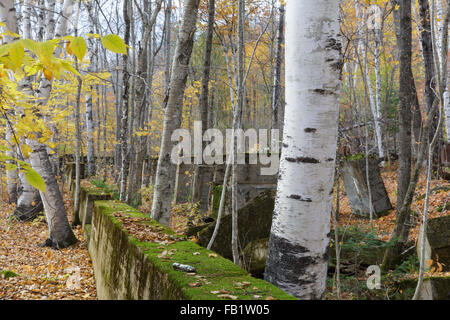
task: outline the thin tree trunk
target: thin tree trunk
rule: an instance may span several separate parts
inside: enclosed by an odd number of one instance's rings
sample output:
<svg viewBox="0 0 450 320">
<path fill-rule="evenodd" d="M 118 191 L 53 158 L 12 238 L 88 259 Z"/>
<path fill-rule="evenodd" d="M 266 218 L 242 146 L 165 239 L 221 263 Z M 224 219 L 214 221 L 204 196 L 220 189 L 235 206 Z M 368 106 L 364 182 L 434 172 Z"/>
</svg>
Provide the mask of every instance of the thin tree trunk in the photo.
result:
<svg viewBox="0 0 450 320">
<path fill-rule="evenodd" d="M 123 79 L 122 106 L 121 133 L 120 134 L 121 151 L 120 190 L 120 201 L 126 201 L 126 196 L 127 184 L 129 160 L 128 129 L 129 103 L 129 85 L 130 75 L 128 69 L 128 54 L 122 56 Z M 125 30 L 124 41 L 127 46 L 130 42 L 130 3 L 129 5 L 130 0 L 124 0 L 123 5 L 123 16 L 125 23 Z"/>
<path fill-rule="evenodd" d="M 152 217 L 164 225 L 168 226 L 170 221 L 170 212 L 174 186 L 174 174 L 173 165 L 170 158 L 173 145 L 171 141 L 171 136 L 174 130 L 180 127 L 181 119 L 182 104 L 188 73 L 188 68 L 193 46 L 193 39 L 196 27 L 199 0 L 185 0 L 183 15 L 181 26 L 179 31 L 175 53 L 173 61 L 170 84 L 164 100 L 165 106 L 163 129 L 161 140 L 161 145 L 156 175 L 155 189 L 153 198 L 152 209 Z"/>
<path fill-rule="evenodd" d="M 278 28 L 277 47 L 275 59 L 275 69 L 273 81 L 272 104 L 272 129 L 279 129 L 280 125 L 280 115 L 279 117 L 280 109 L 280 105 L 283 100 L 281 96 L 281 73 L 283 48 L 284 36 L 284 26 L 285 8 L 284 4 L 281 4 L 279 9 L 280 13 L 279 17 Z"/>
<path fill-rule="evenodd" d="M 397 264 L 403 247 L 407 240 L 409 235 L 410 227 L 408 222 L 410 214 L 409 205 L 403 209 L 406 196 L 411 180 L 411 163 L 412 159 L 411 148 L 411 122 L 412 93 L 411 80 L 408 75 L 412 74 L 411 67 L 411 33 L 412 29 L 411 20 L 411 0 L 400 0 L 400 33 L 399 41 L 400 79 L 399 96 L 400 100 L 399 113 L 399 160 L 397 198 L 397 207 L 395 227 L 390 239 L 394 239 L 394 245 L 386 250 L 385 256 L 383 262 L 383 269 L 386 270 Z"/>
<path fill-rule="evenodd" d="M 5 24 L 5 29 L 16 33 L 18 32 L 17 21 L 16 13 L 13 0 L 5 0 L 0 3 L 0 22 Z M 7 188 L 9 203 L 16 203 L 18 199 L 18 169 L 7 170 L 6 175 L 7 179 Z M 10 149 L 5 154 L 9 157 L 16 157 L 15 148 L 16 150 L 16 143 L 13 134 L 12 128 L 7 125 L 5 140 L 10 144 Z M 6 44 L 14 40 L 16 40 L 11 37 L 7 36 L 3 36 L 0 40 L 2 44 Z M 11 165 L 15 162 L 7 159 L 6 163 Z"/>
<path fill-rule="evenodd" d="M 92 91 L 94 90 L 94 86 L 90 86 L 86 99 L 85 114 L 86 132 L 87 148 L 86 146 L 87 160 L 87 173 L 89 177 L 96 174 L 95 154 L 94 143 L 94 132 L 93 107 L 93 100 Z M 89 58 L 90 62 L 88 66 L 87 72 L 92 73 L 96 71 L 95 69 L 94 60 L 97 54 L 95 45 L 92 39 L 89 39 L 88 43 L 89 45 Z M 86 3 L 86 7 L 89 12 L 89 17 L 92 17 L 92 3 L 88 2 L 90 3 Z M 89 27 L 90 28 L 89 33 L 94 34 L 94 22 L 91 18 L 90 20 Z"/>
<path fill-rule="evenodd" d="M 202 90 L 199 102 L 200 111 L 202 126 L 202 137 L 208 126 L 208 108 L 209 88 L 211 61 L 212 44 L 214 27 L 215 13 L 215 0 L 209 0 L 208 5 L 208 24 L 206 34 L 206 38 L 204 56 L 204 64 L 202 82 Z M 202 187 L 204 183 L 204 167 L 196 164 L 193 181 L 194 181 L 192 191 L 193 189 L 192 201 L 195 203 L 200 201 Z M 206 145 L 203 141 L 202 151 Z"/>
</svg>

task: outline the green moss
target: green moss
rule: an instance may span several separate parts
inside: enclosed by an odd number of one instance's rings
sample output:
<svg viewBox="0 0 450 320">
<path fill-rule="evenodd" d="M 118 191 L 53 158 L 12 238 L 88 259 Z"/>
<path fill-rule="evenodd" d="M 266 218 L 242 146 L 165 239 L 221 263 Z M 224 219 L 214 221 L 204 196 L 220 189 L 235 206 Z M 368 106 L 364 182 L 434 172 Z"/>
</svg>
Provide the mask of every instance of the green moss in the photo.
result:
<svg viewBox="0 0 450 320">
<path fill-rule="evenodd" d="M 113 199 L 118 200 L 119 200 L 120 196 L 118 187 L 110 185 L 105 182 L 98 180 L 94 180 L 96 179 L 92 180 L 91 179 L 91 183 L 98 188 L 102 190 L 102 192 L 106 193 L 111 195 Z"/>
<path fill-rule="evenodd" d="M 144 281 L 149 277 L 160 284 L 164 284 L 164 292 L 161 292 L 161 299 L 172 299 L 179 296 L 180 291 L 183 299 L 201 300 L 220 299 L 210 291 L 225 290 L 239 299 L 255 299 L 253 295 L 258 295 L 263 299 L 269 296 L 283 300 L 296 299 L 269 283 L 262 280 L 253 278 L 245 271 L 230 261 L 190 241 L 186 241 L 182 236 L 178 236 L 170 229 L 161 225 L 147 216 L 124 204 L 116 201 L 95 201 L 96 211 L 106 217 L 128 237 L 128 248 L 114 248 L 123 255 L 123 249 L 142 252 L 145 259 L 150 260 L 151 270 L 140 269 L 140 280 Z M 139 241 L 125 231 L 119 220 L 114 217 L 115 212 L 132 217 L 143 218 L 140 222 L 157 227 L 162 232 L 177 237 L 177 241 L 168 245 L 157 243 Z M 192 266 L 196 268 L 196 275 L 192 275 L 173 269 L 173 264 L 175 262 Z M 158 257 L 164 251 L 172 252 L 168 259 Z M 126 280 L 127 295 L 131 295 L 130 283 Z M 109 275 L 104 274 L 106 281 L 113 281 Z M 107 231 L 116 233 L 117 229 Z M 121 247 L 124 243 L 116 243 Z M 197 282 L 201 285 L 193 287 Z M 162 278 L 155 280 L 155 276 Z M 140 255 L 136 252 L 136 257 Z"/>
<path fill-rule="evenodd" d="M 91 224 L 85 224 L 83 230 L 83 234 L 86 239 L 87 243 L 89 243 L 89 239 L 91 234 L 92 228 Z"/>
<path fill-rule="evenodd" d="M 7 279 L 11 277 L 15 277 L 19 275 L 11 271 L 7 270 L 0 270 L 0 278 Z"/>
<path fill-rule="evenodd" d="M 220 201 L 223 187 L 222 185 L 215 185 L 212 191 L 213 195 L 212 211 L 211 216 L 212 218 L 217 219 L 217 217 L 220 205 Z M 226 194 L 225 197 L 226 199 Z"/>
<path fill-rule="evenodd" d="M 352 161 L 361 160 L 365 158 L 365 154 L 359 153 L 354 155 L 350 155 L 348 156 L 343 158 L 343 160 L 347 160 Z"/>
</svg>

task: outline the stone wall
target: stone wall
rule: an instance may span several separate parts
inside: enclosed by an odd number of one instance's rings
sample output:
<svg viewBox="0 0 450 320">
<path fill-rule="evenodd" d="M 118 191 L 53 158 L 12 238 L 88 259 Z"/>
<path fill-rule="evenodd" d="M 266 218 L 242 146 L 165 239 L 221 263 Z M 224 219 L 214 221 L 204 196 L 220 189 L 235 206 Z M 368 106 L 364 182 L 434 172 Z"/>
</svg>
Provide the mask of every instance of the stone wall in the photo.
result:
<svg viewBox="0 0 450 320">
<path fill-rule="evenodd" d="M 226 259 L 180 236 L 129 206 L 120 202 L 111 200 L 95 200 L 101 197 L 109 197 L 98 188 L 82 187 L 82 209 L 78 216 L 86 236 L 95 276 L 98 299 L 128 299 L 132 300 L 159 299 L 207 300 L 214 299 L 229 299 L 213 293 L 225 289 L 238 299 L 264 299 L 269 296 L 279 299 L 295 299 L 271 284 L 260 279 L 253 278 L 245 271 Z M 155 240 L 138 239 L 128 231 L 138 227 L 149 228 L 154 231 L 143 233 L 150 236 L 154 232 L 159 235 Z M 187 273 L 173 269 L 174 262 L 189 265 L 196 269 L 196 273 Z M 170 240 L 160 242 L 161 235 Z M 121 220 L 118 215 L 128 220 Z"/>
</svg>

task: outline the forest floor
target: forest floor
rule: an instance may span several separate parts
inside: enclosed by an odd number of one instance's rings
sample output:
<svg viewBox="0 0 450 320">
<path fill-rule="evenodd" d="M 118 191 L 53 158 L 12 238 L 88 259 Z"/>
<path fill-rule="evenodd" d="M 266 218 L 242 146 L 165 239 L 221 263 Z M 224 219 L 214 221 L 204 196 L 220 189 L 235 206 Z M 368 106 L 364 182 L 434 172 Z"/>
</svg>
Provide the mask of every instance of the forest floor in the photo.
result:
<svg viewBox="0 0 450 320">
<path fill-rule="evenodd" d="M 400 294 L 404 294 L 403 299 L 410 299 L 414 291 L 415 281 L 407 294 L 396 286 L 404 280 L 414 280 L 418 278 L 419 263 L 416 252 L 416 246 L 423 217 L 426 189 L 426 175 L 421 173 L 411 208 L 412 216 L 409 240 L 412 245 L 409 249 L 409 259 L 405 259 L 404 263 L 383 277 L 381 290 L 368 290 L 366 283 L 367 277 L 365 268 L 356 269 L 356 273 L 349 276 L 341 273 L 341 299 L 347 300 L 360 299 L 389 299 L 389 292 L 398 290 Z M 373 220 L 373 231 L 370 225 L 370 219 L 353 216 L 341 179 L 340 205 L 338 227 L 345 230 L 358 229 L 366 233 L 370 232 L 374 233 L 376 238 L 387 242 L 395 226 L 397 194 L 397 164 L 383 168 L 381 174 L 388 194 L 393 207 L 386 216 Z M 430 195 L 429 200 L 428 219 L 450 215 L 450 181 L 439 179 L 432 179 L 430 185 Z M 426 270 L 424 276 L 450 276 L 450 272 L 441 272 L 436 261 L 426 261 Z M 329 277 L 326 299 L 336 299 L 335 288 L 335 282 Z M 336 192 L 334 198 L 334 208 L 336 203 Z M 374 248 L 367 248 L 364 250 L 374 250 Z"/>
<path fill-rule="evenodd" d="M 386 216 L 373 220 L 374 231 L 380 240 L 388 241 L 395 224 L 397 196 L 397 164 L 390 166 L 383 169 L 381 174 L 393 208 Z M 430 190 L 440 187 L 446 186 L 448 190 L 438 190 L 430 194 L 428 216 L 429 219 L 450 215 L 450 181 L 439 179 L 432 179 L 430 185 Z M 416 190 L 414 200 L 411 206 L 414 219 L 410 234 L 409 240 L 416 242 L 419 232 L 422 220 L 425 201 L 426 185 L 426 176 L 422 173 L 419 179 Z M 370 227 L 369 219 L 365 218 L 360 218 L 353 215 L 341 179 L 340 206 L 340 210 L 338 226 L 343 227 L 352 226 L 364 228 Z M 334 205 L 337 199 L 334 199 Z"/>
<path fill-rule="evenodd" d="M 57 251 L 47 248 L 37 247 L 48 237 L 48 230 L 44 217 L 40 217 L 30 222 L 10 222 L 5 218 L 14 211 L 14 206 L 0 202 L 0 299 L 74 299 L 91 300 L 96 299 L 96 290 L 91 261 L 88 253 L 86 241 L 79 226 L 74 229 L 75 234 L 79 240 L 77 244 L 69 248 Z M 383 169 L 382 176 L 393 207 L 387 216 L 374 220 L 374 231 L 379 239 L 387 241 L 394 227 L 395 221 L 397 178 L 397 169 L 394 165 Z M 346 194 L 342 187 L 340 195 L 340 217 L 338 225 L 343 228 L 359 228 L 363 230 L 369 230 L 370 226 L 369 220 L 352 215 Z M 423 174 L 418 184 L 415 200 L 412 205 L 412 209 L 415 213 L 414 222 L 410 235 L 410 240 L 415 242 L 420 228 L 425 198 L 421 199 L 426 190 L 426 180 Z M 187 203 L 174 207 L 171 227 L 178 233 L 183 233 L 189 223 L 196 214 L 195 206 Z M 430 198 L 429 219 L 450 214 L 450 191 L 441 190 L 431 194 Z M 343 280 L 343 288 L 342 299 L 358 299 L 368 293 L 360 288 L 366 277 L 363 269 L 358 274 Z M 73 203 L 70 193 L 65 189 L 64 200 L 67 212 L 73 212 Z M 450 182 L 445 180 L 432 180 L 431 189 L 444 186 L 450 186 Z M 71 282 L 78 271 L 80 273 L 79 284 Z M 331 288 L 329 288 L 327 299 L 334 299 Z M 358 293 L 350 292 L 359 286 Z M 350 280 L 360 284 L 349 285 Z M 412 277 L 417 277 L 412 273 L 405 276 Z M 347 283 L 347 291 L 344 289 Z"/>
<path fill-rule="evenodd" d="M 79 242 L 69 248 L 58 250 L 38 247 L 38 244 L 43 243 L 48 236 L 48 229 L 44 217 L 41 216 L 30 222 L 9 222 L 6 218 L 14 211 L 14 206 L 0 202 L 0 272 L 7 271 L 0 274 L 0 300 L 31 300 L 96 300 L 96 290 L 92 264 L 88 253 L 86 241 L 79 226 L 73 230 Z M 70 193 L 65 190 L 64 195 L 64 201 L 67 212 L 73 212 L 73 203 Z"/>
</svg>

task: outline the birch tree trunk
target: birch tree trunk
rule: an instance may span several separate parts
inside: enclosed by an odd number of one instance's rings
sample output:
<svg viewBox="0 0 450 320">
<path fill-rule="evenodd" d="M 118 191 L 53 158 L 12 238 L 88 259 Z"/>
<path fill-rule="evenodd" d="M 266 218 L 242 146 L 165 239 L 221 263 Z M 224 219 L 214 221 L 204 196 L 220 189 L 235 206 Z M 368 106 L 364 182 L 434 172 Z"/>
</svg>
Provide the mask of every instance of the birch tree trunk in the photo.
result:
<svg viewBox="0 0 450 320">
<path fill-rule="evenodd" d="M 276 54 L 275 59 L 275 68 L 273 84 L 272 103 L 272 129 L 280 129 L 280 105 L 283 100 L 281 96 L 281 72 L 284 35 L 285 6 L 281 3 L 279 11 L 280 11 L 278 27 L 277 46 Z"/>
<path fill-rule="evenodd" d="M 171 13 L 172 7 L 172 0 L 166 0 L 165 25 L 165 32 L 164 47 L 165 67 L 164 72 L 165 86 L 166 95 L 169 88 L 170 77 L 171 59 L 171 32 L 172 24 L 171 19 L 172 11 Z"/>
<path fill-rule="evenodd" d="M 384 158 L 384 148 L 382 142 L 382 136 L 380 122 L 380 114 L 379 109 L 381 102 L 378 105 L 377 100 L 378 96 L 373 92 L 372 83 L 370 76 L 369 69 L 364 67 L 364 75 L 362 75 L 365 79 L 367 85 L 369 97 L 369 103 L 374 121 L 376 137 L 376 141 L 378 150 L 378 154 L 380 158 Z M 363 35 L 364 27 L 361 22 L 367 18 L 365 14 L 361 14 L 360 10 L 360 6 L 357 0 L 355 4 L 355 8 L 357 20 L 358 30 L 358 51 L 360 52 L 362 61 L 366 61 L 367 57 L 367 53 L 368 39 L 366 38 L 364 42 Z M 375 49 L 375 59 L 376 69 L 378 64 L 378 71 L 379 69 L 379 40 L 376 39 Z M 380 85 L 380 91 L 381 89 L 381 82 Z"/>
<path fill-rule="evenodd" d="M 87 144 L 86 148 L 87 158 L 87 170 L 88 176 L 94 176 L 96 172 L 95 156 L 94 141 L 94 134 L 93 107 L 93 103 L 92 90 L 94 90 L 94 86 L 90 86 L 86 99 L 85 113 L 86 133 Z M 87 69 L 88 73 L 92 73 L 95 72 L 94 58 L 97 54 L 95 46 L 91 37 L 88 41 L 89 47 L 89 60 L 90 62 Z M 89 33 L 94 34 L 95 29 L 93 20 L 89 18 L 89 29 L 90 27 Z M 92 15 L 92 3 L 86 3 L 86 8 L 89 12 L 89 17 L 93 16 Z"/>
<path fill-rule="evenodd" d="M 208 109 L 209 87 L 211 63 L 211 57 L 213 33 L 215 16 L 215 0 L 209 0 L 208 5 L 208 24 L 206 34 L 205 50 L 204 55 L 204 64 L 202 82 L 202 90 L 199 102 L 202 126 L 202 137 L 208 126 Z M 200 201 L 202 185 L 203 185 L 204 168 L 198 164 L 195 168 L 193 183 L 193 194 L 192 199 L 194 203 Z M 202 150 L 204 150 L 204 142 Z"/>
<path fill-rule="evenodd" d="M 121 176 L 120 185 L 120 201 L 125 201 L 126 199 L 127 182 L 129 161 L 128 156 L 129 148 L 127 139 L 128 125 L 129 101 L 129 85 L 130 75 L 128 69 L 128 54 L 122 56 L 123 79 L 122 104 L 122 109 L 121 130 L 120 134 L 121 150 L 121 165 L 120 178 Z M 123 5 L 123 16 L 125 23 L 125 27 L 124 42 L 128 45 L 130 41 L 130 7 L 129 0 L 124 0 Z"/>
<path fill-rule="evenodd" d="M 325 291 L 328 261 L 328 254 L 331 212 L 338 125 L 341 61 L 341 49 L 339 31 L 339 0 L 305 0 L 303 1 L 288 1 L 286 8 L 286 103 L 282 153 L 275 206 L 265 273 L 265 279 L 290 294 L 303 299 L 320 299 Z"/>
<path fill-rule="evenodd" d="M 37 171 L 45 181 L 46 189 L 45 194 L 40 192 L 43 203 L 49 229 L 49 237 L 41 246 L 51 246 L 58 249 L 67 247 L 77 242 L 68 221 L 64 204 L 50 159 L 48 152 L 47 146 L 35 140 L 27 139 L 27 143 L 32 149 L 30 158 L 33 169 Z M 68 22 L 72 14 L 74 4 L 74 0 L 65 0 L 62 7 L 61 18 L 58 23 L 55 33 L 55 37 L 60 37 L 66 33 Z M 52 84 L 43 77 L 40 84 L 37 94 L 41 99 L 40 104 L 46 104 L 50 96 Z M 39 134 L 35 134 L 39 138 Z"/>
<path fill-rule="evenodd" d="M 375 72 L 376 81 L 375 90 L 375 114 L 374 114 L 377 145 L 379 158 L 385 159 L 385 150 L 383 144 L 383 136 L 381 124 L 381 95 L 381 74 L 380 59 L 381 49 L 383 41 L 383 31 L 380 26 L 374 30 L 375 46 L 374 54 Z"/>
<path fill-rule="evenodd" d="M 45 33 L 45 40 L 50 40 L 55 32 L 55 27 L 56 23 L 54 11 L 55 11 L 56 0 L 47 0 L 46 3 L 46 9 L 48 10 L 46 13 L 46 17 L 45 24 L 46 28 Z"/>
<path fill-rule="evenodd" d="M 5 24 L 6 26 L 4 29 L 17 33 L 18 32 L 17 23 L 16 13 L 13 0 L 6 0 L 1 2 L 0 3 L 0 22 Z M 9 199 L 9 203 L 16 203 L 18 198 L 18 172 L 17 168 L 12 170 L 7 170 L 6 174 L 7 180 L 7 190 Z M 6 130 L 6 134 L 5 139 L 9 142 L 11 150 L 7 151 L 6 155 L 10 157 L 15 157 L 16 155 L 15 151 L 16 143 L 14 138 L 12 129 L 7 124 Z M 5 44 L 15 39 L 7 36 L 3 36 L 2 43 Z M 5 163 L 10 164 L 14 163 L 9 160 Z"/>
<path fill-rule="evenodd" d="M 40 196 L 38 190 L 31 186 L 26 179 L 24 172 L 19 172 L 16 170 L 7 171 L 8 182 L 7 183 L 7 188 L 10 195 L 10 201 L 14 200 L 14 203 L 17 203 L 13 216 L 23 221 L 33 219 L 43 208 Z M 1 10 L 1 21 L 5 22 L 8 30 L 18 33 L 17 20 L 16 14 L 14 8 L 12 0 L 11 2 L 4 2 L 5 10 Z M 24 14 L 24 27 L 23 38 L 31 38 L 31 29 L 30 16 L 31 12 L 30 7 L 30 1 L 26 1 L 25 6 L 26 6 Z M 19 90 L 32 94 L 31 82 L 31 78 L 25 76 L 19 84 Z M 7 126 L 6 135 L 6 139 L 11 142 L 14 147 L 18 141 L 16 141 L 10 126 Z M 8 42 L 12 40 L 11 37 L 5 37 L 4 42 Z M 9 155 L 15 155 L 15 151 L 8 151 Z M 20 187 L 17 186 L 18 179 L 20 182 Z M 24 161 L 29 161 L 26 159 L 21 159 Z M 6 12 L 7 16 L 3 16 Z"/>
<path fill-rule="evenodd" d="M 173 165 L 170 158 L 173 145 L 175 144 L 171 142 L 171 136 L 174 130 L 180 127 L 182 106 L 184 93 L 188 72 L 189 63 L 193 47 L 193 39 L 196 28 L 197 16 L 199 4 L 199 0 L 186 0 L 184 6 L 183 17 L 177 40 L 176 48 L 172 64 L 170 84 L 164 100 L 165 108 L 163 128 L 161 143 L 156 175 L 155 187 L 152 206 L 152 217 L 164 225 L 168 226 L 170 221 L 170 215 L 171 203 L 174 187 L 174 174 Z"/>
<path fill-rule="evenodd" d="M 232 191 L 231 195 L 232 209 L 232 228 L 231 243 L 233 259 L 234 263 L 240 266 L 241 264 L 239 253 L 238 236 L 237 198 L 237 150 L 235 142 L 236 131 L 241 128 L 245 94 L 245 80 L 244 76 L 245 60 L 245 44 L 244 40 L 245 26 L 245 0 L 239 0 L 238 5 L 238 37 L 237 58 L 238 62 L 237 66 L 238 70 L 237 75 L 237 103 L 234 111 L 232 143 L 232 174 L 231 178 L 232 182 L 231 187 Z"/>
</svg>

